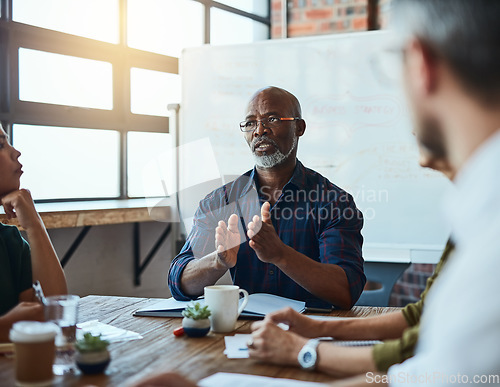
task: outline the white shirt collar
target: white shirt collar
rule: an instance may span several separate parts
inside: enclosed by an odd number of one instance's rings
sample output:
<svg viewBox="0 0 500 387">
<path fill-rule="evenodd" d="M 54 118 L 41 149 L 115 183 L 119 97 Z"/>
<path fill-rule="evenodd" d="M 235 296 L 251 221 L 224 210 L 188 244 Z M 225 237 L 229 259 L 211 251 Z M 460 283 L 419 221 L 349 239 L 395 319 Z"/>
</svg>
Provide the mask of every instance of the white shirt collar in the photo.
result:
<svg viewBox="0 0 500 387">
<path fill-rule="evenodd" d="M 477 223 L 472 220 L 480 217 L 487 216 L 488 207 L 492 200 L 497 200 L 499 196 L 500 186 L 500 129 L 478 148 L 469 159 L 455 179 L 455 189 L 449 191 L 445 198 L 444 209 L 446 218 L 452 226 L 452 238 L 458 241 L 463 241 L 471 237 L 471 233 L 480 232 L 477 228 Z M 484 187 L 492 187 L 486 192 L 484 192 Z"/>
</svg>

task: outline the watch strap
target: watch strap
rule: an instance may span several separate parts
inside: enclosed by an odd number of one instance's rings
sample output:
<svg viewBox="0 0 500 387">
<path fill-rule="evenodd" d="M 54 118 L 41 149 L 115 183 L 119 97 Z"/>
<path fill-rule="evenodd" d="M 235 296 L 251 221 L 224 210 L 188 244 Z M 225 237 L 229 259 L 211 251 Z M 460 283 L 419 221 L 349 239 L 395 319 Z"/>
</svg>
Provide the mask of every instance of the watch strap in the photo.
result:
<svg viewBox="0 0 500 387">
<path fill-rule="evenodd" d="M 317 348 L 321 340 L 317 339 L 309 339 L 300 351 L 298 355 L 298 361 L 301 367 L 305 370 L 311 371 L 315 369 L 318 359 Z M 312 358 L 310 362 L 306 359 L 306 356 L 311 356 Z"/>
</svg>

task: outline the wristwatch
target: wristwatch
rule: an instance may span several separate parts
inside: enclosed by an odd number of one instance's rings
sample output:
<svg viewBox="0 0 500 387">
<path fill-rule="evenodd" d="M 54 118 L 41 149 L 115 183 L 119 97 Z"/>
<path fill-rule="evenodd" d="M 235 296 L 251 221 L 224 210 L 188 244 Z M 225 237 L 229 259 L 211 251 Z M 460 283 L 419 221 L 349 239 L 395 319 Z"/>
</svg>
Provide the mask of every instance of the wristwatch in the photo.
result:
<svg viewBox="0 0 500 387">
<path fill-rule="evenodd" d="M 298 355 L 298 361 L 303 370 L 311 371 L 315 369 L 318 359 L 317 348 L 320 342 L 320 339 L 311 339 L 306 343 L 300 351 Z"/>
</svg>

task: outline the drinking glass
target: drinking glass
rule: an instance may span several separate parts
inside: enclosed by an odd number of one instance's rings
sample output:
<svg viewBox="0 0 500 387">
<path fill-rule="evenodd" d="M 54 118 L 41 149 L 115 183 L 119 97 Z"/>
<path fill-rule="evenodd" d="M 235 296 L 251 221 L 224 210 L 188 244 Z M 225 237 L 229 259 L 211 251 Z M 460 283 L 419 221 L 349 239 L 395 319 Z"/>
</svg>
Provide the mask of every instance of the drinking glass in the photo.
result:
<svg viewBox="0 0 500 387">
<path fill-rule="evenodd" d="M 55 340 L 56 350 L 56 355 L 53 367 L 53 371 L 55 375 L 62 375 L 66 373 L 76 372 L 75 357 L 76 326 L 78 317 L 78 305 L 80 297 L 75 295 L 60 295 L 54 296 L 46 297 L 45 309 L 45 319 L 58 325 L 60 331 L 57 335 Z"/>
</svg>

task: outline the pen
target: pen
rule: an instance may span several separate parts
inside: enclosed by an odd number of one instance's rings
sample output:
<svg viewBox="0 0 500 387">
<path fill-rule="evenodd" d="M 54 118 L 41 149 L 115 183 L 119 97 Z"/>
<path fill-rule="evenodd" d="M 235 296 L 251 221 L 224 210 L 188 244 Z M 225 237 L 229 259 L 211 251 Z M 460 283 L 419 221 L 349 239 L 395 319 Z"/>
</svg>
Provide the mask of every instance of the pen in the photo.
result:
<svg viewBox="0 0 500 387">
<path fill-rule="evenodd" d="M 42 288 L 38 280 L 32 285 L 35 293 L 35 295 L 42 304 L 45 305 L 46 303 L 46 299 L 43 292 Z"/>
</svg>

